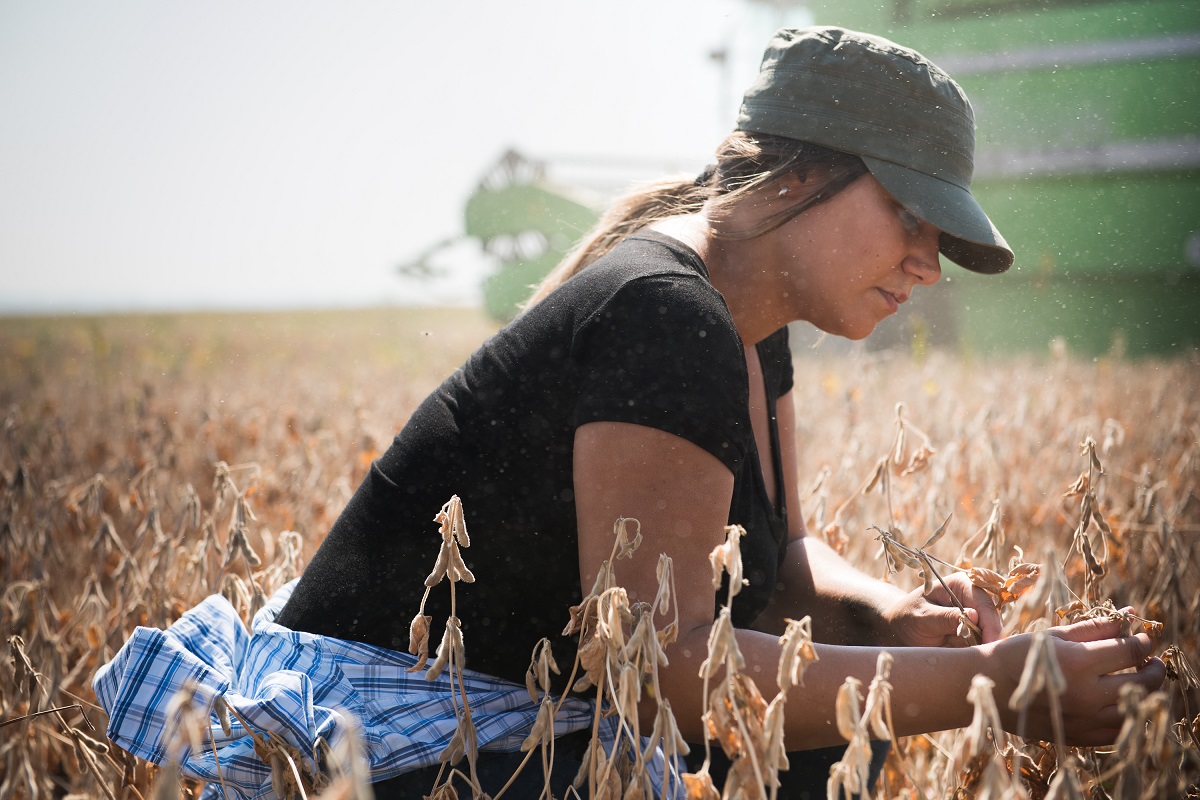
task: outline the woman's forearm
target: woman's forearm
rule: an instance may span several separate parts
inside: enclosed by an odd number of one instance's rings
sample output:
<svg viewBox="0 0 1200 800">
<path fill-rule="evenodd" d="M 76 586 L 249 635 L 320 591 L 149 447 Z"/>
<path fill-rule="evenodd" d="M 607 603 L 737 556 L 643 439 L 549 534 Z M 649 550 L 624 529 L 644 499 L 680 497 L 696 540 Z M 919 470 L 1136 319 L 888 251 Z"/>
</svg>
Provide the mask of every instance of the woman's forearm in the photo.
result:
<svg viewBox="0 0 1200 800">
<path fill-rule="evenodd" d="M 969 723 L 974 709 L 966 700 L 974 675 L 990 678 L 1003 728 L 1027 737 L 1050 740 L 1061 733 L 1070 746 L 1098 746 L 1113 743 L 1124 720 L 1115 700 L 1129 683 L 1151 692 L 1160 686 L 1166 673 L 1162 661 L 1150 657 L 1152 642 L 1145 633 L 1122 637 L 1119 619 L 1093 619 L 1033 634 L 1023 634 L 973 647 L 856 647 L 816 645 L 818 659 L 803 675 L 803 685 L 792 688 L 786 706 L 785 740 L 787 749 L 807 749 L 838 744 L 842 741 L 836 725 L 836 693 L 849 675 L 859 679 L 865 691 L 874 676 L 879 653 L 886 648 L 893 658 L 890 679 L 894 735 L 902 736 L 961 727 Z M 660 672 L 662 692 L 670 701 L 683 737 L 695 743 L 705 735 L 702 723 L 704 685 L 698 671 L 707 654 L 708 628 L 694 628 L 666 651 L 671 663 Z M 738 630 L 735 635 L 746 665 L 741 672 L 753 680 L 768 703 L 779 692 L 775 682 L 781 647 L 778 638 L 758 631 Z M 1040 660 L 1053 661 L 1070 689 L 1052 701 L 1044 691 L 1026 698 L 1020 711 L 1009 707 L 1031 652 Z M 652 721 L 652 699 L 642 709 L 642 719 Z M 722 677 L 718 675 L 709 686 L 710 691 Z"/>
<path fill-rule="evenodd" d="M 965 726 L 970 722 L 972 711 L 966 699 L 973 675 L 988 671 L 991 652 L 980 648 L 889 648 L 894 660 L 891 673 L 893 718 L 899 736 Z M 864 694 L 875 674 L 878 657 L 883 648 L 816 645 L 819 660 L 809 666 L 803 677 L 803 686 L 794 687 L 788 695 L 785 739 L 788 750 L 810 749 L 846 743 L 837 730 L 835 697 L 848 675 L 861 680 Z M 707 654 L 708 629 L 699 629 L 682 637 L 666 651 L 671 664 L 660 673 L 664 695 L 669 699 L 682 735 L 690 742 L 702 742 L 705 733 L 702 721 L 704 684 L 698 672 Z M 738 630 L 735 635 L 746 663 L 743 673 L 754 680 L 767 703 L 780 691 L 775 681 L 781 648 L 777 637 L 756 631 Z M 642 708 L 643 724 L 652 724 L 653 699 Z M 709 691 L 717 687 L 724 672 L 710 680 Z"/>
<path fill-rule="evenodd" d="M 866 575 L 853 567 L 822 542 L 809 537 L 792 539 L 777 578 L 777 590 L 755 626 L 759 630 L 778 635 L 783 631 L 787 618 L 796 619 L 807 615 L 813 618 L 814 639 L 824 643 L 853 645 L 892 644 L 881 614 L 906 593 L 902 589 Z"/>
</svg>

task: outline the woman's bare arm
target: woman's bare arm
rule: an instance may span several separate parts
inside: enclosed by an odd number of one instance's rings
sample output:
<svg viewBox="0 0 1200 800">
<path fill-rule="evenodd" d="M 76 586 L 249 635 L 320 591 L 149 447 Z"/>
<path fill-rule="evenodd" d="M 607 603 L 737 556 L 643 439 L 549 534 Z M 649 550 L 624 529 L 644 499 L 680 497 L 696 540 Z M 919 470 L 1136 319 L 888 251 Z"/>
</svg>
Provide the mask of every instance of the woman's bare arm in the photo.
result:
<svg viewBox="0 0 1200 800">
<path fill-rule="evenodd" d="M 807 535 L 799 495 L 794 400 L 790 392 L 777 400 L 777 416 L 789 522 L 789 547 L 778 577 L 778 591 L 755 627 L 772 633 L 782 632 L 785 619 L 811 615 L 815 639 L 832 644 L 868 644 L 922 646 L 961 645 L 965 643 L 957 634 L 959 613 L 951 598 L 942 590 L 925 599 L 920 590 L 908 591 L 860 572 L 818 538 Z M 999 637 L 1001 621 L 988 594 L 958 576 L 947 582 L 981 628 L 987 643 Z"/>
<path fill-rule="evenodd" d="M 659 552 L 673 558 L 680 618 L 680 639 L 666 651 L 671 663 L 661 672 L 662 690 L 671 703 L 684 737 L 699 742 L 705 734 L 701 724 L 703 684 L 699 674 L 713 620 L 713 593 L 708 553 L 722 541 L 734 476 L 715 457 L 690 442 L 656 429 L 622 423 L 598 422 L 579 427 L 575 442 L 575 484 L 582 586 L 591 587 L 600 563 L 611 554 L 614 520 L 620 516 L 638 518 L 644 541 L 634 558 L 617 563 L 617 579 L 634 600 L 652 601 L 657 587 L 656 565 Z M 891 651 L 895 659 L 892 674 L 899 735 L 964 726 L 972 713 L 965 699 L 973 676 L 980 672 L 993 678 L 1001 707 L 1015 688 L 1031 641 L 1027 635 L 973 648 L 902 648 Z M 1145 636 L 1114 640 L 1115 626 L 1109 623 L 1087 623 L 1056 631 L 1055 649 L 1070 684 L 1069 740 L 1080 743 L 1111 741 L 1120 725 L 1116 705 L 1120 683 L 1138 681 L 1150 688 L 1161 680 L 1161 663 L 1127 676 L 1106 674 L 1142 663 L 1151 646 Z M 880 647 L 819 646 L 820 661 L 807 671 L 803 687 L 794 688 L 795 707 L 805 712 L 789 716 L 786 737 L 788 749 L 807 749 L 841 742 L 834 720 L 836 692 L 848 674 L 868 683 L 873 675 Z M 736 635 L 750 675 L 768 699 L 777 692 L 774 682 L 780 649 L 775 635 L 740 629 Z M 1030 733 L 1050 735 L 1048 717 L 1040 707 L 1030 715 Z M 643 709 L 643 723 L 651 724 L 652 700 Z M 1015 714 L 1005 724 L 1015 724 Z"/>
</svg>

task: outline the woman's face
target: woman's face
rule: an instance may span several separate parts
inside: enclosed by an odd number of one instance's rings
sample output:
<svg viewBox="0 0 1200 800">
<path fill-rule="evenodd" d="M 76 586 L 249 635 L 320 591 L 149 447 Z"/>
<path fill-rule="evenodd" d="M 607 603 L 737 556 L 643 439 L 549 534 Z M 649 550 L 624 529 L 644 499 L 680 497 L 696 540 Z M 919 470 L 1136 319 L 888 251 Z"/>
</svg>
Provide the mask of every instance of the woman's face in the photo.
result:
<svg viewBox="0 0 1200 800">
<path fill-rule="evenodd" d="M 867 337 L 885 317 L 895 313 L 917 284 L 930 286 L 939 280 L 938 229 L 910 214 L 871 174 L 865 174 L 829 200 L 806 211 L 773 232 L 778 237 L 774 243 L 776 263 L 783 271 L 785 292 L 790 295 L 796 315 L 826 332 L 855 340 Z"/>
</svg>

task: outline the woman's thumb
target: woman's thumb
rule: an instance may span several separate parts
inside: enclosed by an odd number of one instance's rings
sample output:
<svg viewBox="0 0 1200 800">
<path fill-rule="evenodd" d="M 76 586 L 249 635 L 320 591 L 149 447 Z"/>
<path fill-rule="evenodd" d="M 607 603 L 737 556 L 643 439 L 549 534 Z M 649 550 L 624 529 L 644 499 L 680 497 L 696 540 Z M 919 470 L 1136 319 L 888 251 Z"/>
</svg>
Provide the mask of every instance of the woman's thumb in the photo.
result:
<svg viewBox="0 0 1200 800">
<path fill-rule="evenodd" d="M 930 615 L 935 622 L 938 635 L 951 644 L 956 643 L 967 644 L 968 640 L 961 636 L 963 612 L 954 607 L 937 607 L 937 610 Z M 968 620 L 974 625 L 978 625 L 978 611 L 969 608 L 964 611 Z"/>
</svg>

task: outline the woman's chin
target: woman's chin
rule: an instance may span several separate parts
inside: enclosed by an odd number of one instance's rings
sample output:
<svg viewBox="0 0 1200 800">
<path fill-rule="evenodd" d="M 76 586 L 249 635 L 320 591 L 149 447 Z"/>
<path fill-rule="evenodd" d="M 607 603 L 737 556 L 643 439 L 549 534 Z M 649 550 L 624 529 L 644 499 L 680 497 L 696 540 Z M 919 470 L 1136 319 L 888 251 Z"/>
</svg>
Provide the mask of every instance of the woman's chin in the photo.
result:
<svg viewBox="0 0 1200 800">
<path fill-rule="evenodd" d="M 830 326 L 827 328 L 821 328 L 825 333 L 849 340 L 854 341 L 860 341 L 866 339 L 874 330 L 876 326 L 872 325 L 868 328 L 841 326 Z"/>
</svg>

